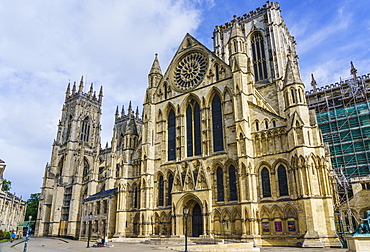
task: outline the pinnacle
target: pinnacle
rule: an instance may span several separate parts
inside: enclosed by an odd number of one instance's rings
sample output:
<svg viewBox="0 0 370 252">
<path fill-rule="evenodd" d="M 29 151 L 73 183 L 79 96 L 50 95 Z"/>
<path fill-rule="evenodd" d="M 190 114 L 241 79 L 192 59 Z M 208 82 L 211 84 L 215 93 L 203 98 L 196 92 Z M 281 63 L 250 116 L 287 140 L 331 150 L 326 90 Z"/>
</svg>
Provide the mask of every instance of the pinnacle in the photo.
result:
<svg viewBox="0 0 370 252">
<path fill-rule="evenodd" d="M 158 74 L 162 75 L 162 73 L 159 62 L 158 58 L 158 54 L 156 53 L 155 55 L 155 59 L 154 60 L 149 74 Z"/>
</svg>

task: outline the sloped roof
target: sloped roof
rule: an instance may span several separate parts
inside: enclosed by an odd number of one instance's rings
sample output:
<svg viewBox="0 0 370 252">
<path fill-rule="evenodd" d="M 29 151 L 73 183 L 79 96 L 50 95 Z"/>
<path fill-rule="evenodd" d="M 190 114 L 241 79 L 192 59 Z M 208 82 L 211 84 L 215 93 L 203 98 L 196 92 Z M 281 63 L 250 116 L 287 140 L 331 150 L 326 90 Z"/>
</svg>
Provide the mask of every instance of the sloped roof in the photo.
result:
<svg viewBox="0 0 370 252">
<path fill-rule="evenodd" d="M 112 189 L 106 190 L 95 194 L 90 196 L 85 199 L 84 198 L 84 202 L 92 201 L 93 200 L 97 199 L 104 198 L 111 195 L 116 195 L 117 193 L 118 188 L 114 188 Z"/>
</svg>

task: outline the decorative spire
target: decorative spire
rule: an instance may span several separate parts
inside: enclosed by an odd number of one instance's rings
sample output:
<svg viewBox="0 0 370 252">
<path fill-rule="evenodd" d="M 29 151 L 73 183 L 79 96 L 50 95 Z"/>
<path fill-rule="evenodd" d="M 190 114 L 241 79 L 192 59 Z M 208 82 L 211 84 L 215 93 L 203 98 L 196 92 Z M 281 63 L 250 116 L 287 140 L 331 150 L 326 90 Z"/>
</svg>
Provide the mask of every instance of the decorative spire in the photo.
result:
<svg viewBox="0 0 370 252">
<path fill-rule="evenodd" d="M 357 79 L 357 75 L 355 74 L 357 74 L 357 70 L 354 66 L 353 62 L 352 61 L 350 62 L 351 66 L 351 73 L 354 79 Z"/>
<path fill-rule="evenodd" d="M 149 75 L 152 74 L 158 74 L 162 75 L 162 73 L 158 59 L 158 55 L 156 52 L 155 57 L 155 58 L 152 65 Z"/>
<path fill-rule="evenodd" d="M 132 112 L 132 108 L 131 101 L 129 103 L 128 114 L 129 118 L 130 117 L 133 111 Z"/>
<path fill-rule="evenodd" d="M 117 120 L 119 116 L 118 107 L 117 105 L 115 115 L 115 119 Z"/>
<path fill-rule="evenodd" d="M 74 82 L 72 90 L 72 95 L 76 93 L 76 82 Z"/>
<path fill-rule="evenodd" d="M 237 17 L 238 16 L 234 15 L 234 19 L 232 20 L 233 26 L 232 24 L 230 39 L 236 37 L 244 37 L 243 33 L 241 29 L 241 27 L 237 19 Z"/>
<path fill-rule="evenodd" d="M 123 106 L 122 104 L 121 117 L 125 116 L 124 104 Z"/>
<path fill-rule="evenodd" d="M 93 83 L 91 83 L 89 94 L 89 98 L 92 98 L 93 90 Z"/>
<path fill-rule="evenodd" d="M 101 103 L 102 102 L 103 94 L 103 86 L 101 86 L 99 94 L 99 97 L 98 102 Z"/>
<path fill-rule="evenodd" d="M 83 86 L 84 88 L 83 83 L 83 76 L 81 76 L 81 78 L 79 88 L 79 92 L 82 92 L 83 90 Z"/>
<path fill-rule="evenodd" d="M 312 72 L 311 74 L 311 79 L 312 77 L 311 83 L 312 89 L 313 87 L 314 92 L 317 92 L 317 87 L 316 89 L 317 85 L 316 81 Z"/>
<path fill-rule="evenodd" d="M 67 87 L 66 94 L 66 100 L 70 95 L 70 82 L 69 82 Z"/>
<path fill-rule="evenodd" d="M 92 96 L 93 100 L 96 100 L 96 91 L 93 92 L 93 98 Z"/>
<path fill-rule="evenodd" d="M 139 110 L 137 105 L 136 112 L 136 120 L 140 119 L 139 118 Z"/>
</svg>

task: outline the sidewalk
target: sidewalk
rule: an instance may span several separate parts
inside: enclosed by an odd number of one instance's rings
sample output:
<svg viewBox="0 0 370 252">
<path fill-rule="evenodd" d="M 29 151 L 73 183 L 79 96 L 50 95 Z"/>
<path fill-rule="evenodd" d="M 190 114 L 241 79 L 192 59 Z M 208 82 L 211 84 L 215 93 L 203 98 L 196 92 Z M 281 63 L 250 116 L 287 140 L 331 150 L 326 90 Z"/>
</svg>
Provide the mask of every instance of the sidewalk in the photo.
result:
<svg viewBox="0 0 370 252">
<path fill-rule="evenodd" d="M 39 252 L 62 251 L 60 252 L 69 251 L 79 252 L 84 251 L 96 251 L 96 250 L 100 252 L 109 251 L 141 252 L 148 251 L 164 251 L 169 252 L 170 250 L 165 249 L 163 245 L 130 244 L 120 243 L 108 243 L 108 245 L 114 247 L 100 247 L 98 248 L 92 247 L 94 241 L 90 241 L 90 248 L 86 248 L 87 242 L 57 238 L 34 237 L 30 237 L 28 243 L 27 252 Z M 16 240 L 12 243 L 8 242 L 0 243 L 0 252 L 16 252 L 23 251 L 25 239 Z"/>
<path fill-rule="evenodd" d="M 98 252 L 111 251 L 140 252 L 149 251 L 172 251 L 167 249 L 165 245 L 156 245 L 125 243 L 108 243 L 108 245 L 114 247 L 104 247 L 98 248 L 92 247 L 93 242 L 90 242 L 90 248 L 86 248 L 87 242 L 57 238 L 35 237 L 30 237 L 29 239 L 27 252 L 32 252 L 69 251 L 79 252 L 84 251 L 94 251 Z M 301 251 L 308 252 L 346 252 L 348 249 L 328 248 L 307 248 L 285 247 L 263 247 L 260 252 L 297 252 Z M 6 242 L 0 244 L 0 252 L 16 252 L 23 251 L 25 239 L 21 239 L 13 242 L 14 243 Z M 183 246 L 180 246 L 173 251 L 183 251 Z M 187 251 L 191 252 L 191 244 Z M 172 245 L 168 247 L 174 248 L 175 246 Z"/>
</svg>

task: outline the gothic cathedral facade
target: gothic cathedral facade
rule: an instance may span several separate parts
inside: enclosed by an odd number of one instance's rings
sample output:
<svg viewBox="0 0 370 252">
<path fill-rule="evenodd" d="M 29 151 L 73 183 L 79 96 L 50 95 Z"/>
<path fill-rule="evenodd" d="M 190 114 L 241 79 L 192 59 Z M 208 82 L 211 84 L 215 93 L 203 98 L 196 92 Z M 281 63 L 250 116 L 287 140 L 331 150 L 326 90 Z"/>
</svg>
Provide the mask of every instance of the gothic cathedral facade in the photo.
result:
<svg viewBox="0 0 370 252">
<path fill-rule="evenodd" d="M 313 111 L 309 111 L 305 98 L 305 88 L 300 77 L 296 45 L 281 16 L 278 3 L 268 2 L 263 6 L 214 29 L 214 52 L 209 50 L 188 33 L 183 40 L 164 75 L 156 55 L 148 77 L 148 85 L 144 99 L 142 116 L 129 105 L 128 110 L 116 110 L 114 131 L 110 147 L 100 148 L 102 88 L 97 96 L 92 87 L 85 94 L 83 78 L 79 85 L 68 86 L 50 162 L 45 169 L 36 235 L 67 236 L 86 238 L 90 225 L 93 236 L 107 235 L 117 240 L 127 237 L 179 237 L 184 235 L 186 223 L 189 236 L 196 237 L 239 239 L 261 245 L 337 246 L 339 242 L 335 234 L 333 206 L 332 169 Z M 189 209 L 188 217 L 184 219 L 184 208 Z"/>
</svg>

